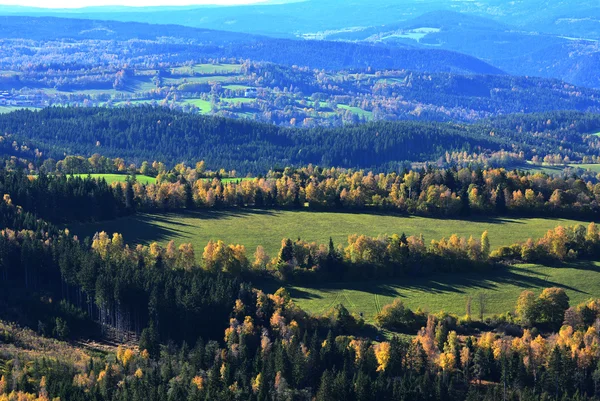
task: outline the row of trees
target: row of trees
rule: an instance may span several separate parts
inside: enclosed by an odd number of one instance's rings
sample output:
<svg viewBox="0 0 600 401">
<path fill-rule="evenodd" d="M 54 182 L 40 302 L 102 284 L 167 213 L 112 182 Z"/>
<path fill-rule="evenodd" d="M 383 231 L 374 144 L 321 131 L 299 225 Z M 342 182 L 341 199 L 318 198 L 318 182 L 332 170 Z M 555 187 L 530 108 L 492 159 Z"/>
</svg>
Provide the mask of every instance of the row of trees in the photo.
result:
<svg viewBox="0 0 600 401">
<path fill-rule="evenodd" d="M 212 273 L 226 273 L 234 275 L 268 275 L 284 281 L 345 280 L 353 280 L 430 274 L 434 272 L 462 271 L 483 268 L 495 263 L 510 263 L 514 261 L 555 263 L 570 259 L 596 257 L 600 252 L 600 233 L 594 222 L 587 227 L 580 225 L 569 227 L 559 226 L 547 232 L 543 237 L 536 240 L 530 239 L 523 243 L 501 247 L 492 251 L 487 231 L 479 238 L 466 238 L 455 235 L 426 243 L 422 235 L 414 236 L 399 235 L 372 237 L 357 234 L 349 236 L 347 244 L 335 246 L 332 240 L 327 244 L 310 243 L 302 240 L 283 239 L 278 255 L 268 255 L 262 245 L 252 254 L 242 245 L 227 244 L 222 241 L 209 241 L 201 255 L 202 264 L 195 262 L 200 257 L 191 244 L 182 244 L 177 248 L 172 240 L 164 249 L 155 242 L 148 247 L 139 246 L 133 250 L 126 247 L 120 234 L 114 234 L 112 239 L 104 232 L 96 234 L 91 247 L 104 257 L 111 254 L 120 255 L 137 254 L 136 258 L 143 258 L 148 265 L 155 265 L 159 259 L 161 265 L 176 269 L 191 270 L 199 268 Z"/>
<path fill-rule="evenodd" d="M 504 246 L 492 252 L 491 257 L 493 259 L 515 260 L 527 262 L 559 262 L 580 257 L 586 258 L 597 257 L 599 253 L 598 245 L 600 242 L 599 230 L 596 224 L 592 222 L 586 227 L 580 224 L 570 227 L 557 226 L 556 228 L 548 231 L 543 237 L 536 240 L 530 238 L 526 242 L 514 244 L 510 246 Z"/>
<path fill-rule="evenodd" d="M 600 187 L 573 177 L 563 178 L 498 169 L 429 169 L 405 171 L 401 173 L 375 174 L 362 171 L 324 170 L 310 167 L 305 169 L 287 171 L 282 174 L 274 173 L 264 178 L 231 180 L 227 181 L 199 178 L 193 169 L 188 168 L 184 176 L 179 175 L 179 180 L 174 182 L 160 182 L 155 186 L 134 185 L 135 199 L 141 209 L 174 209 L 188 207 L 212 208 L 255 207 L 310 208 L 324 210 L 363 209 L 393 211 L 412 214 L 454 217 L 465 217 L 476 214 L 491 214 L 504 215 L 508 213 L 537 215 L 594 217 L 598 211 L 598 199 Z M 170 180 L 178 180 L 176 173 Z"/>
<path fill-rule="evenodd" d="M 135 199 L 141 209 L 197 207 L 207 208 L 256 207 L 270 207 L 326 209 L 376 209 L 423 215 L 465 217 L 474 214 L 493 214 L 504 215 L 508 213 L 538 215 L 577 216 L 591 218 L 597 214 L 599 209 L 600 185 L 585 181 L 578 176 L 560 177 L 506 170 L 502 168 L 426 168 L 386 174 L 376 174 L 362 170 L 326 169 L 310 166 L 306 168 L 271 172 L 263 178 L 231 180 L 207 179 L 198 169 L 179 164 L 174 170 L 160 175 L 157 186 L 134 185 Z"/>
<path fill-rule="evenodd" d="M 139 172 L 158 175 L 156 184 L 143 184 L 134 179 L 138 169 L 131 167 L 131 176 L 126 180 L 109 184 L 102 179 L 82 178 L 41 172 L 34 177 L 20 171 L 0 170 L 0 192 L 9 194 L 16 203 L 48 220 L 57 222 L 106 220 L 140 211 L 156 211 L 203 208 L 306 208 L 324 210 L 374 210 L 433 216 L 464 217 L 480 214 L 489 215 L 523 214 L 594 219 L 600 211 L 600 186 L 576 176 L 560 177 L 506 170 L 501 168 L 453 168 L 441 169 L 429 167 L 418 170 L 405 170 L 401 173 L 377 174 L 361 170 L 325 169 L 311 166 L 300 169 L 273 170 L 265 177 L 237 179 L 227 178 L 235 176 L 236 172 L 214 172 L 206 170 L 204 163 L 199 161 L 194 168 L 179 164 L 169 171 L 162 163 L 143 163 Z M 100 170 L 125 168 L 122 159 L 108 159 L 100 156 L 93 159 Z M 70 157 L 58 163 L 67 166 L 90 161 L 83 158 Z"/>
</svg>

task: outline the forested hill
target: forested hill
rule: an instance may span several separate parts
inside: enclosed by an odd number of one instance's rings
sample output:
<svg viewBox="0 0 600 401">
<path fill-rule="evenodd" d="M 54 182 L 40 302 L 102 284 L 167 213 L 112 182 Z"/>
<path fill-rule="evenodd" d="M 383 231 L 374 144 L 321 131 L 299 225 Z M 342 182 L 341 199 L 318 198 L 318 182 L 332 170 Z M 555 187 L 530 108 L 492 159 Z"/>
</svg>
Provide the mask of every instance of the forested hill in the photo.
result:
<svg viewBox="0 0 600 401">
<path fill-rule="evenodd" d="M 270 38 L 256 35 L 192 28 L 175 25 L 153 25 L 141 23 L 90 20 L 48 17 L 26 17 L 10 16 L 0 18 L 0 37 L 10 39 L 24 39 L 44 42 L 49 41 L 77 40 L 85 47 L 85 41 L 131 41 L 135 52 L 140 52 L 140 48 L 145 47 L 147 51 L 162 52 L 168 44 L 168 53 L 181 53 L 207 58 L 219 58 L 226 57 L 270 62 L 291 66 L 295 65 L 313 68 L 333 70 L 350 68 L 395 69 L 403 69 L 426 72 L 445 72 L 483 74 L 504 74 L 501 70 L 473 57 L 451 51 L 435 49 L 417 49 L 412 46 L 396 47 L 368 44 L 358 44 L 330 41 L 311 41 Z M 140 41 L 149 41 L 156 42 L 152 48 Z"/>
<path fill-rule="evenodd" d="M 205 160 L 210 167 L 236 170 L 241 173 L 264 173 L 274 167 L 313 164 L 327 166 L 373 168 L 380 170 L 397 168 L 405 161 L 435 161 L 451 152 L 488 153 L 504 150 L 522 153 L 525 158 L 553 154 L 561 148 L 561 155 L 576 161 L 587 155 L 598 155 L 598 137 L 583 134 L 600 131 L 600 116 L 570 112 L 535 115 L 519 115 L 503 117 L 497 125 L 494 119 L 474 125 L 421 122 L 380 122 L 336 128 L 293 129 L 241 120 L 236 120 L 187 114 L 162 108 L 140 107 L 121 109 L 91 108 L 50 108 L 35 112 L 23 110 L 0 116 L 0 131 L 6 136 L 3 142 L 11 151 L 39 149 L 45 157 L 61 158 L 66 154 L 90 155 L 96 153 L 114 157 L 122 157 L 134 162 L 145 160 L 164 160 L 172 163 Z"/>
</svg>

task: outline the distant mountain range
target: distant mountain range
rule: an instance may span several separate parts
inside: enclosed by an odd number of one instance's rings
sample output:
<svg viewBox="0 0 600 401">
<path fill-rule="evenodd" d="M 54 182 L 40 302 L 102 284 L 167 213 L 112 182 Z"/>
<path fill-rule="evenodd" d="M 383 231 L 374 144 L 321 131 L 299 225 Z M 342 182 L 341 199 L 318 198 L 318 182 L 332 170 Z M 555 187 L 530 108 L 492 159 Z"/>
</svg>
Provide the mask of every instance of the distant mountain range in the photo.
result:
<svg viewBox="0 0 600 401">
<path fill-rule="evenodd" d="M 347 32 L 341 31 L 322 35 L 322 39 L 394 44 L 403 46 L 410 45 L 426 48 L 442 49 L 454 51 L 474 56 L 514 75 L 533 76 L 562 79 L 575 84 L 592 87 L 600 87 L 600 42 L 595 39 L 580 39 L 527 31 L 504 23 L 477 16 L 447 11 L 437 11 L 403 22 Z"/>
<path fill-rule="evenodd" d="M 190 53 L 190 57 L 226 57 L 270 62 L 289 66 L 296 65 L 322 69 L 361 69 L 372 68 L 376 70 L 391 69 L 401 69 L 422 72 L 448 72 L 466 74 L 504 74 L 504 72 L 474 57 L 442 49 L 424 49 L 409 45 L 391 46 L 373 43 L 351 43 L 340 41 L 311 41 L 276 38 L 232 32 L 210 30 L 174 25 L 153 25 L 142 23 L 126 23 L 115 21 L 105 21 L 48 17 L 28 17 L 6 16 L 0 18 L 0 38 L 27 39 L 45 41 L 62 39 L 85 40 L 113 40 L 126 41 L 131 39 L 154 40 L 162 40 L 166 45 L 170 44 L 173 52 Z"/>
<path fill-rule="evenodd" d="M 201 7 L 146 7 L 140 8 L 118 7 L 94 7 L 79 9 L 48 9 L 8 6 L 0 6 L 0 14 L 47 15 L 64 16 L 77 14 L 79 18 L 121 20 L 154 23 L 171 23 L 212 29 L 285 36 L 359 27 L 371 27 L 406 21 L 432 11 L 454 11 L 485 17 L 530 31 L 560 35 L 600 39 L 600 5 L 597 0 L 531 0 L 523 1 L 483 0 L 475 2 L 470 0 L 432 0 L 428 1 L 416 0 L 379 0 L 375 3 L 364 0 L 307 0 L 303 1 L 275 1 L 257 5 L 245 6 Z"/>
<path fill-rule="evenodd" d="M 238 43 L 253 41 L 261 45 L 235 49 L 236 55 L 286 64 L 288 57 L 278 54 L 266 56 L 268 49 L 263 46 L 280 45 L 316 55 L 306 54 L 304 65 L 320 68 L 349 68 L 376 65 L 380 68 L 397 68 L 403 66 L 421 71 L 431 68 L 431 72 L 452 71 L 483 73 L 498 73 L 502 71 L 515 75 L 556 78 L 581 86 L 600 88 L 600 5 L 597 0 L 562 1 L 558 0 L 534 0 L 509 2 L 501 0 L 458 1 L 434 0 L 425 2 L 420 0 L 378 0 L 376 4 L 363 0 L 308 0 L 281 4 L 216 7 L 150 7 L 146 8 L 100 7 L 66 10 L 58 10 L 0 6 L 0 14 L 15 15 L 73 17 L 89 19 L 184 25 L 190 27 L 273 37 L 283 39 L 312 39 L 360 42 L 360 48 L 355 45 L 342 45 L 330 56 L 322 53 L 330 51 L 331 44 L 296 44 L 290 47 L 288 42 L 269 42 L 263 39 L 227 36 Z M 178 27 L 177 34 L 197 36 L 199 31 L 185 31 Z M 431 60 L 437 57 L 449 66 L 444 69 Z M 414 53 L 417 58 L 417 62 L 409 62 Z M 170 35 L 162 29 L 155 34 Z M 226 34 L 219 32 L 217 42 Z M 389 61 L 399 57 L 399 62 Z"/>
</svg>

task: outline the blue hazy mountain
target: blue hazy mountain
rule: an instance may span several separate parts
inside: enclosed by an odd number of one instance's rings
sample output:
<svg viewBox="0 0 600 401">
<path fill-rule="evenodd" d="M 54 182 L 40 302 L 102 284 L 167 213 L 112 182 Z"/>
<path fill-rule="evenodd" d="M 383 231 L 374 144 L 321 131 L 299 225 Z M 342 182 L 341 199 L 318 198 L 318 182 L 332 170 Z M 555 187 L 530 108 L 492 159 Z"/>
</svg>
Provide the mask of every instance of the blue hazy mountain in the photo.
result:
<svg viewBox="0 0 600 401">
<path fill-rule="evenodd" d="M 374 44 L 384 47 L 386 52 L 395 51 L 390 49 L 420 49 L 420 58 L 430 50 L 443 50 L 470 56 L 511 74 L 554 78 L 589 87 L 600 87 L 600 5 L 597 0 L 558 1 L 554 0 L 532 0 L 522 1 L 484 0 L 476 2 L 464 0 L 451 1 L 439 0 L 424 1 L 418 0 L 378 0 L 374 2 L 363 0 L 308 0 L 296 2 L 272 3 L 248 6 L 206 7 L 150 7 L 146 8 L 100 7 L 69 10 L 51 10 L 0 6 L 0 14 L 41 16 L 46 15 L 99 20 L 132 21 L 155 24 L 174 24 L 197 28 L 291 39 L 314 39 Z M 299 45 L 303 50 L 319 52 L 327 45 Z M 338 63 L 330 64 L 339 67 L 354 63 Z M 472 68 L 464 68 L 470 61 L 459 68 L 464 72 Z"/>
<path fill-rule="evenodd" d="M 512 74 L 545 77 L 562 79 L 580 85 L 595 87 L 600 87 L 600 47 L 597 39 L 570 37 L 554 34 L 524 30 L 517 26 L 511 25 L 484 17 L 450 11 L 435 11 L 410 20 L 350 31 L 332 31 L 321 36 L 321 39 L 392 44 L 402 46 L 411 45 L 423 48 L 432 48 L 450 50 L 474 56 Z"/>
<path fill-rule="evenodd" d="M 530 0 L 524 1 L 484 0 L 476 2 L 465 0 L 452 1 L 442 0 L 423 1 L 419 0 L 379 0 L 375 2 L 364 0 L 308 0 L 300 1 L 268 2 L 264 4 L 247 6 L 195 7 L 153 7 L 139 8 L 117 7 L 95 7 L 71 10 L 42 9 L 8 6 L 0 6 L 0 14 L 54 15 L 60 16 L 77 14 L 78 18 L 104 19 L 156 23 L 169 23 L 213 29 L 283 36 L 309 34 L 323 31 L 371 27 L 406 21 L 433 11 L 455 11 L 484 17 L 532 32 L 541 32 L 559 35 L 600 39 L 600 5 L 597 0 L 562 1 L 558 0 Z"/>
<path fill-rule="evenodd" d="M 501 70 L 472 56 L 442 49 L 427 49 L 404 45 L 389 45 L 377 43 L 352 43 L 344 41 L 314 41 L 289 39 L 188 27 L 177 25 L 160 25 L 140 23 L 51 17 L 0 16 L 0 37 L 7 39 L 28 39 L 41 41 L 58 40 L 104 40 L 127 41 L 131 39 L 156 40 L 163 38 L 173 38 L 172 42 L 165 44 L 166 51 L 188 54 L 189 58 L 202 57 L 249 59 L 256 61 L 265 61 L 289 66 L 296 65 L 322 69 L 363 69 L 369 67 L 376 70 L 391 69 L 402 69 L 424 72 L 442 72 L 466 74 L 505 74 Z"/>
</svg>

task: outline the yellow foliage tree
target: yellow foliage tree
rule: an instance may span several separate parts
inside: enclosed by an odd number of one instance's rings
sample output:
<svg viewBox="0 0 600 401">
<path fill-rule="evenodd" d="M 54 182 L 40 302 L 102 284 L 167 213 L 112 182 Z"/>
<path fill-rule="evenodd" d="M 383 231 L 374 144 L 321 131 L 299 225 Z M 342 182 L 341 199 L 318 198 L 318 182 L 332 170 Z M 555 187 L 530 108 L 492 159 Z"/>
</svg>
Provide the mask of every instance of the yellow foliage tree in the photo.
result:
<svg viewBox="0 0 600 401">
<path fill-rule="evenodd" d="M 385 371 L 389 363 L 390 359 L 390 342 L 382 342 L 374 346 L 374 350 L 375 354 L 378 364 L 377 370 L 378 372 Z"/>
</svg>

